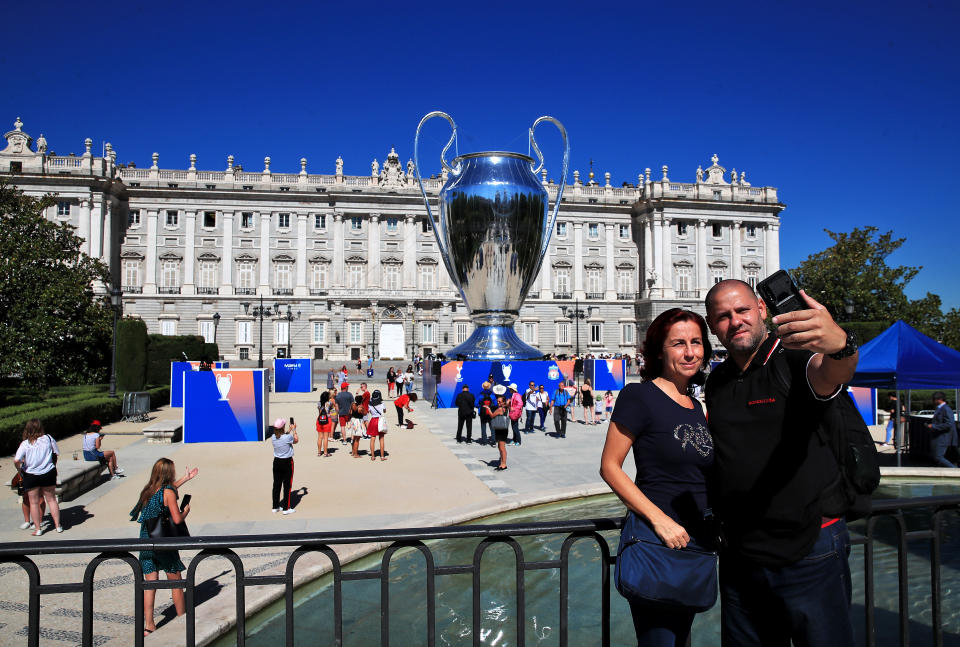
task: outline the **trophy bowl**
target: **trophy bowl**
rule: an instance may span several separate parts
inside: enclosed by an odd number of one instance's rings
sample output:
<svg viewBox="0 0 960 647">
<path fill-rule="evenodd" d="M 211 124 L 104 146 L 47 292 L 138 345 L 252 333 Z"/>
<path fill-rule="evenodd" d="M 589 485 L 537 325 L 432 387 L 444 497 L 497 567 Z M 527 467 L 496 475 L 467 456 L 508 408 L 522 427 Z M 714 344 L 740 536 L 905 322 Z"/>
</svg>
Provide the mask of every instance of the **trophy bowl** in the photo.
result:
<svg viewBox="0 0 960 647">
<path fill-rule="evenodd" d="M 459 155 L 449 165 L 444 156 L 457 137 L 456 125 L 450 115 L 436 110 L 425 116 L 418 125 L 414 146 L 414 167 L 429 216 L 433 219 L 429 201 L 421 179 L 418 152 L 420 131 L 426 121 L 437 116 L 445 118 L 454 130 L 441 155 L 441 163 L 450 176 L 438 196 L 439 222 L 433 229 L 445 267 L 463 299 L 475 327 L 468 339 L 444 354 L 452 358 L 474 360 L 507 360 L 540 359 L 544 353 L 520 340 L 513 327 L 529 289 L 538 276 L 558 212 L 565 181 L 570 146 L 563 125 L 551 116 L 539 117 L 529 129 L 529 144 L 540 160 L 537 167 L 533 157 L 513 152 L 491 151 Z M 534 130 L 543 121 L 550 121 L 560 130 L 564 145 L 562 173 L 554 209 L 550 212 L 547 192 L 537 174 L 543 166 L 543 158 L 534 138 Z"/>
</svg>

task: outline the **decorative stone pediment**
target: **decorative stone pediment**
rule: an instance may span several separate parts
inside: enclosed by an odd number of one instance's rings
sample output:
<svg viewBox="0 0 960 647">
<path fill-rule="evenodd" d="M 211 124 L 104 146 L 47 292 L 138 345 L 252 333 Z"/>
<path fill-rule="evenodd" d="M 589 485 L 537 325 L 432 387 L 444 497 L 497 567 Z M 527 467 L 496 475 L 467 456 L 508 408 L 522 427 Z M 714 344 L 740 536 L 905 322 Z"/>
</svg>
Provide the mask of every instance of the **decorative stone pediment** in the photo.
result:
<svg viewBox="0 0 960 647">
<path fill-rule="evenodd" d="M 760 270 L 761 269 L 761 265 L 755 261 L 751 261 L 743 265 L 744 269 L 756 270 Z"/>
<path fill-rule="evenodd" d="M 291 263 L 295 261 L 295 259 L 289 255 L 284 253 L 274 255 L 273 260 L 274 262 L 285 263 Z"/>
<path fill-rule="evenodd" d="M 366 263 L 367 259 L 363 256 L 359 255 L 351 255 L 345 259 L 345 263 Z"/>
<path fill-rule="evenodd" d="M 162 261 L 171 261 L 173 260 L 178 261 L 182 261 L 182 256 L 178 254 L 171 251 L 169 251 L 162 254 L 157 258 Z"/>
<path fill-rule="evenodd" d="M 141 252 L 134 250 L 126 250 L 121 253 L 121 259 L 142 260 L 145 258 Z"/>
<path fill-rule="evenodd" d="M 242 253 L 235 258 L 235 262 L 258 262 L 258 257 L 254 255 L 247 253 Z"/>
<path fill-rule="evenodd" d="M 569 261 L 561 259 L 554 262 L 552 266 L 555 268 L 570 268 L 573 266 Z"/>
<path fill-rule="evenodd" d="M 726 173 L 726 169 L 718 164 L 718 156 L 715 154 L 711 157 L 712 165 L 706 169 L 707 176 L 706 183 L 720 185 L 726 185 L 729 183 L 723 178 Z"/>
<path fill-rule="evenodd" d="M 585 265 L 585 269 L 603 269 L 604 265 L 598 262 L 594 261 Z"/>
<path fill-rule="evenodd" d="M 401 265 L 403 262 L 402 258 L 395 256 L 387 256 L 381 259 L 381 264 L 396 265 Z"/>
<path fill-rule="evenodd" d="M 635 269 L 635 265 L 631 262 L 627 261 L 619 262 L 615 267 L 620 270 L 631 270 Z"/>
<path fill-rule="evenodd" d="M 198 261 L 210 261 L 219 262 L 221 257 L 211 252 L 204 252 L 198 256 Z"/>
<path fill-rule="evenodd" d="M 693 267 L 693 263 L 686 259 L 680 259 L 674 263 L 675 268 L 676 267 Z"/>
<path fill-rule="evenodd" d="M 417 260 L 417 264 L 424 265 L 437 265 L 438 263 L 437 259 L 430 257 L 422 257 Z"/>
<path fill-rule="evenodd" d="M 405 172 L 400 162 L 399 156 L 392 146 L 391 150 L 379 171 L 377 169 L 377 163 L 375 159 L 372 165 L 372 173 L 378 177 L 380 187 L 388 189 L 393 188 L 402 188 L 408 186 L 408 181 L 412 181 L 412 173 L 408 176 Z M 408 166 L 412 172 L 412 164 L 408 163 Z"/>
<path fill-rule="evenodd" d="M 315 255 L 309 259 L 309 263 L 315 264 L 320 263 L 330 263 L 331 259 L 325 256 L 317 254 L 319 255 Z"/>
<path fill-rule="evenodd" d="M 716 260 L 708 264 L 708 267 L 715 268 L 724 268 L 728 267 L 727 263 L 725 261 L 721 260 Z"/>
<path fill-rule="evenodd" d="M 7 146 L 0 154 L 6 155 L 31 156 L 38 155 L 30 149 L 34 139 L 26 133 L 22 131 L 23 122 L 17 117 L 14 130 L 8 131 L 5 135 L 7 142 Z"/>
</svg>

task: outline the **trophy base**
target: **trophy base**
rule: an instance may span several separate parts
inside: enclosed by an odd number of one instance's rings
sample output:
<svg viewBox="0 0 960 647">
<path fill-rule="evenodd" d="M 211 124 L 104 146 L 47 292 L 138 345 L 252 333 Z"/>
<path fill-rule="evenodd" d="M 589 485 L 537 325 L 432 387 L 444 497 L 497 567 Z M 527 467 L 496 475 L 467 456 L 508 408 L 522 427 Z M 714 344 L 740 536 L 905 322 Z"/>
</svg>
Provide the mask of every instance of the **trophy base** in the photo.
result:
<svg viewBox="0 0 960 647">
<path fill-rule="evenodd" d="M 468 339 L 463 343 L 444 353 L 447 358 L 455 360 L 541 360 L 545 353 L 521 341 L 511 325 L 482 325 L 477 327 Z"/>
</svg>

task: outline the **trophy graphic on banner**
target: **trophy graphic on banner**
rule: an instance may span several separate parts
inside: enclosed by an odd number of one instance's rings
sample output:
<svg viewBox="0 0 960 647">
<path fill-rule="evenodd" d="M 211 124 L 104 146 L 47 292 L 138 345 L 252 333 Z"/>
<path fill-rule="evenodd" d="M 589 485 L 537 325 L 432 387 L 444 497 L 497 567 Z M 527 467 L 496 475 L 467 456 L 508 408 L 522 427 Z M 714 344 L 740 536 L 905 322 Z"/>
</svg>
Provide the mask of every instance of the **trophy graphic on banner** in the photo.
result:
<svg viewBox="0 0 960 647">
<path fill-rule="evenodd" d="M 467 340 L 445 354 L 457 360 L 511 360 L 540 359 L 544 354 L 520 340 L 513 328 L 526 295 L 539 273 L 559 210 L 569 160 L 569 145 L 565 129 L 559 121 L 549 115 L 538 118 L 529 129 L 529 145 L 539 159 L 539 166 L 530 156 L 517 153 L 492 151 L 458 155 L 450 165 L 444 156 L 457 139 L 457 126 L 445 112 L 435 111 L 424 116 L 417 127 L 414 145 L 414 169 L 431 222 L 434 216 L 421 178 L 418 146 L 421 129 L 428 120 L 439 116 L 447 120 L 452 128 L 452 135 L 440 154 L 440 161 L 449 178 L 439 193 L 439 224 L 433 228 L 445 267 L 469 310 L 475 329 Z M 563 138 L 564 154 L 555 205 L 551 215 L 547 192 L 537 175 L 543 167 L 543 157 L 534 137 L 535 128 L 544 121 L 554 123 Z"/>
<path fill-rule="evenodd" d="M 221 396 L 219 401 L 227 401 L 228 399 L 227 395 L 232 385 L 232 375 L 228 374 L 221 374 L 217 377 L 216 384 Z"/>
</svg>

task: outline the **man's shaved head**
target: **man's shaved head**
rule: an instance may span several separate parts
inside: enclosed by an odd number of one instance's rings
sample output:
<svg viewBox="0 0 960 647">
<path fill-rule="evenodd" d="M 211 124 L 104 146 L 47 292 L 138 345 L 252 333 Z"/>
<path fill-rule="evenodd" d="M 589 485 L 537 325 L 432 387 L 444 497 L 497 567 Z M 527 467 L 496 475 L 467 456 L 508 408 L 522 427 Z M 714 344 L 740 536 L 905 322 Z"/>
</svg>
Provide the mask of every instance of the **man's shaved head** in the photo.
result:
<svg viewBox="0 0 960 647">
<path fill-rule="evenodd" d="M 741 280 L 737 279 L 725 279 L 715 284 L 707 293 L 705 299 L 705 307 L 709 317 L 710 310 L 714 299 L 718 293 L 731 288 L 739 287 L 744 289 L 756 298 L 756 294 L 753 287 Z"/>
</svg>

